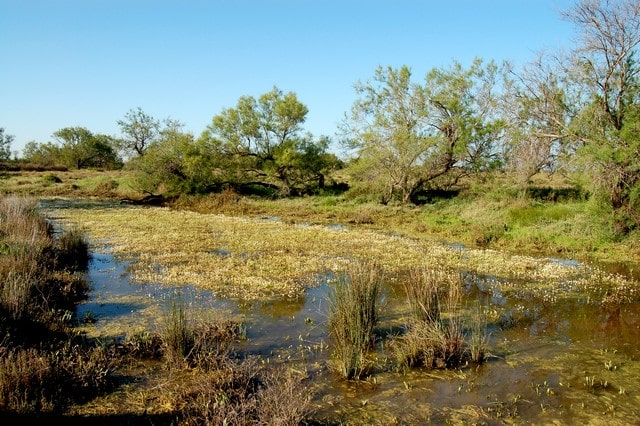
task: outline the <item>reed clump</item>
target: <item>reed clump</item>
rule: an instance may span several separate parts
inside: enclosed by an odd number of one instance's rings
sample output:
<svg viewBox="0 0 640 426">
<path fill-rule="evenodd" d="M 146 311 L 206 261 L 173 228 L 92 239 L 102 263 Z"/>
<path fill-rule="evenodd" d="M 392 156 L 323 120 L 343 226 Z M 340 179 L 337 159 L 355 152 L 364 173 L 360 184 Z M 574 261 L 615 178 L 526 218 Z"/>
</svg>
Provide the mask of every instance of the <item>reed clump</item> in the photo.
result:
<svg viewBox="0 0 640 426">
<path fill-rule="evenodd" d="M 339 277 L 332 286 L 332 290 L 329 295 L 329 320 L 328 324 L 329 334 L 332 340 L 334 349 L 333 353 L 336 369 L 345 379 L 357 379 L 367 372 L 367 354 L 374 341 L 374 328 L 378 321 L 378 303 L 381 291 L 381 281 L 382 273 L 380 268 L 373 264 L 367 263 L 354 264 L 345 275 Z"/>
<path fill-rule="evenodd" d="M 411 308 L 411 315 L 407 323 L 406 332 L 395 340 L 393 348 L 398 365 L 407 368 L 419 366 L 430 368 L 454 368 L 469 362 L 481 363 L 484 359 L 486 350 L 486 334 L 481 325 L 481 319 L 478 314 L 470 318 L 466 315 L 462 302 L 461 282 L 459 275 L 444 271 L 437 271 L 426 269 L 413 270 L 408 280 L 403 284 L 407 297 L 408 304 Z"/>
<path fill-rule="evenodd" d="M 243 325 L 236 321 L 230 320 L 201 321 L 197 322 L 187 319 L 184 302 L 179 294 L 171 301 L 171 308 L 167 316 L 164 331 L 161 337 L 163 344 L 163 355 L 170 366 L 179 367 L 197 367 L 207 369 L 214 369 L 231 357 L 233 352 L 233 343 L 242 337 L 241 329 Z"/>
</svg>

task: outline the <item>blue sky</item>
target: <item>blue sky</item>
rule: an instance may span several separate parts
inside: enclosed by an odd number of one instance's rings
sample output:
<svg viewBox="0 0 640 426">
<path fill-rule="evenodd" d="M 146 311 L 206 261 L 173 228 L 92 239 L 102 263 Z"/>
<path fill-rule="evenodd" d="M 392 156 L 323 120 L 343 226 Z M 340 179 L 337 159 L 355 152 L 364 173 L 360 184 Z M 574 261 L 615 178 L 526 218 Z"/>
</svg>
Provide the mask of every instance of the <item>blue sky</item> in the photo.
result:
<svg viewBox="0 0 640 426">
<path fill-rule="evenodd" d="M 417 81 L 433 67 L 447 67 L 455 60 L 468 65 L 474 57 L 522 64 L 534 58 L 537 51 L 572 45 L 572 28 L 559 14 L 575 2 L 568 0 L 392 0 L 312 0 L 213 0 L 209 1 L 77 0 L 0 0 L 0 126 L 16 137 L 12 149 L 19 150 L 28 141 L 48 142 L 53 132 L 67 126 L 83 126 L 94 132 L 119 136 L 118 122 L 130 109 L 139 107 L 157 119 L 170 117 L 181 121 L 196 137 L 223 108 L 234 107 L 241 95 L 259 96 L 276 86 L 286 92 L 293 91 L 309 109 L 305 129 L 316 135 L 335 135 L 337 125 L 355 100 L 354 83 L 371 79 L 377 66 L 410 66 Z"/>
</svg>

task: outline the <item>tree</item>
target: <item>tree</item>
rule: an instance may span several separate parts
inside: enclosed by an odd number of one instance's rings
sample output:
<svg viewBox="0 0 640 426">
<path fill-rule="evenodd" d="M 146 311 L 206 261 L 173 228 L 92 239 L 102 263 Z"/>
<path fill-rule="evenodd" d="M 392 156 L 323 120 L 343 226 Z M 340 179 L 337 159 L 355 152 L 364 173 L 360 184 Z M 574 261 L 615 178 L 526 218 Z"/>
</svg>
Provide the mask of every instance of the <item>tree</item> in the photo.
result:
<svg viewBox="0 0 640 426">
<path fill-rule="evenodd" d="M 120 143 L 121 150 L 127 155 L 131 154 L 139 156 L 143 156 L 148 148 L 156 139 L 160 132 L 160 122 L 144 112 L 139 106 L 136 110 L 132 109 L 126 113 L 124 119 L 117 122 L 124 136 Z"/>
<path fill-rule="evenodd" d="M 357 159 L 351 169 L 354 180 L 363 183 L 385 203 L 395 197 L 406 203 L 415 200 L 418 193 L 423 190 L 454 183 L 464 174 L 492 167 L 496 159 L 495 141 L 499 139 L 502 128 L 501 121 L 494 117 L 496 100 L 492 90 L 498 70 L 493 62 L 486 66 L 477 59 L 468 70 L 456 63 L 448 69 L 433 69 L 426 76 L 424 85 L 412 83 L 410 68 L 378 68 L 371 82 L 356 84 L 356 91 L 360 98 L 356 100 L 342 127 L 345 137 L 345 146 L 356 153 Z"/>
<path fill-rule="evenodd" d="M 0 160 L 6 160 L 10 159 L 11 153 L 11 145 L 14 139 L 14 135 L 6 134 L 4 128 L 0 127 Z"/>
<path fill-rule="evenodd" d="M 28 141 L 23 150 L 22 158 L 29 163 L 35 164 L 46 167 L 61 164 L 60 155 L 60 147 L 50 142 L 44 143 L 39 143 L 35 141 Z"/>
<path fill-rule="evenodd" d="M 113 168 L 118 167 L 120 163 L 113 146 L 114 140 L 109 136 L 99 134 L 95 135 L 87 129 L 82 127 L 67 127 L 57 131 L 52 135 L 59 142 L 59 155 L 62 162 L 69 167 L 80 169 L 90 167 Z"/>
<path fill-rule="evenodd" d="M 325 140 L 314 142 L 311 135 L 303 134 L 302 126 L 308 112 L 307 107 L 299 101 L 295 93 L 291 92 L 285 94 L 277 87 L 256 99 L 251 96 L 242 96 L 235 107 L 226 109 L 212 118 L 212 122 L 203 133 L 200 139 L 200 144 L 213 158 L 217 158 L 224 164 L 229 183 L 238 186 L 253 184 L 268 186 L 277 185 L 283 194 L 288 195 L 304 190 L 311 176 L 319 183 L 323 182 L 323 173 L 330 162 L 325 154 L 328 146 Z M 323 164 L 321 159 L 327 160 Z"/>
<path fill-rule="evenodd" d="M 577 150 L 594 176 L 594 189 L 606 199 L 614 214 L 614 223 L 617 230 L 622 233 L 640 225 L 640 140 L 637 131 L 640 127 L 640 67 L 636 59 L 637 48 L 640 43 L 640 3 L 636 0 L 581 0 L 572 8 L 565 12 L 564 16 L 577 27 L 581 38 L 572 56 L 572 66 L 569 71 L 582 96 L 583 106 L 569 128 L 575 141 Z"/>
<path fill-rule="evenodd" d="M 568 135 L 567 126 L 576 114 L 577 100 L 569 98 L 573 92 L 559 64 L 554 58 L 541 54 L 535 61 L 526 65 L 521 72 L 510 71 L 513 78 L 508 80 L 503 98 L 502 113 L 505 120 L 508 141 L 505 154 L 508 169 L 515 178 L 520 187 L 524 188 L 533 176 L 544 170 L 555 170 L 558 166 L 559 157 L 566 151 Z"/>
</svg>

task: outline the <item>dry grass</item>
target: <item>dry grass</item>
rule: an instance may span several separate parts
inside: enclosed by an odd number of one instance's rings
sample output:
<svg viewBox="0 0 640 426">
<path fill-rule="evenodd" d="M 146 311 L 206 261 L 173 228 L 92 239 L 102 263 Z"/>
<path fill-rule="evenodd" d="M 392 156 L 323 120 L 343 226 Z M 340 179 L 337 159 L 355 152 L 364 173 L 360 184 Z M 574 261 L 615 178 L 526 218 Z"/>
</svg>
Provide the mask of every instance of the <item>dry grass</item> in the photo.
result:
<svg viewBox="0 0 640 426">
<path fill-rule="evenodd" d="M 48 351 L 31 348 L 17 348 L 8 350 L 0 356 L 0 413 L 15 413 L 19 414 L 61 412 L 73 402 L 85 401 L 95 395 L 109 390 L 112 385 L 111 372 L 113 368 L 112 354 L 102 347 L 87 348 L 67 343 L 55 351 Z"/>
</svg>

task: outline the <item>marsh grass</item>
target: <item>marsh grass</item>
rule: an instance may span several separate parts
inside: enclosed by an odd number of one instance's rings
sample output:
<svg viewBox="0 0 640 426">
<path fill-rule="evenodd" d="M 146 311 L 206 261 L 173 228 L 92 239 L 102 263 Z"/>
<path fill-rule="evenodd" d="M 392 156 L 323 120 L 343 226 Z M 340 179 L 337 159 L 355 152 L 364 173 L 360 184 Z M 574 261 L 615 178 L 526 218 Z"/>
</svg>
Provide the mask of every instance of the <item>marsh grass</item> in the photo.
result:
<svg viewBox="0 0 640 426">
<path fill-rule="evenodd" d="M 86 281 L 74 273 L 87 265 L 88 247 L 81 233 L 63 234 L 56 239 L 51 226 L 39 213 L 35 200 L 19 197 L 0 198 L 0 312 L 0 332 L 4 336 L 0 344 L 0 410 L 4 413 L 36 413 L 59 412 L 73 402 L 82 401 L 110 388 L 112 364 L 106 349 L 81 341 L 72 341 L 70 330 L 72 312 L 76 304 L 85 297 L 88 289 Z"/>
<path fill-rule="evenodd" d="M 7 197 L 0 200 L 0 273 L 0 307 L 8 317 L 15 321 L 24 321 L 39 322 L 45 325 L 49 324 L 54 312 L 54 317 L 62 311 L 72 309 L 79 300 L 86 296 L 87 285 L 84 280 L 75 276 L 74 272 L 86 267 L 88 260 L 88 246 L 80 232 L 64 233 L 56 240 L 53 234 L 53 229 L 39 213 L 35 200 L 18 197 Z"/>
<path fill-rule="evenodd" d="M 165 322 L 165 327 L 162 337 L 165 358 L 169 365 L 175 367 L 197 367 L 205 369 L 215 369 L 233 355 L 233 344 L 242 337 L 241 332 L 241 324 L 236 321 L 225 319 L 194 321 L 187 318 L 183 298 L 178 294 L 171 300 L 171 308 L 168 313 Z"/>
<path fill-rule="evenodd" d="M 0 357 L 0 413 L 15 413 L 20 414 L 61 412 L 73 402 L 85 401 L 96 395 L 111 390 L 113 383 L 111 373 L 113 369 L 113 354 L 103 347 L 86 347 L 68 342 L 54 351 L 32 348 L 21 348 L 7 349 Z"/>
<path fill-rule="evenodd" d="M 166 318 L 163 334 L 163 338 L 165 345 L 165 356 L 172 363 L 181 365 L 186 362 L 186 359 L 194 340 L 193 331 L 187 323 L 184 302 L 179 294 L 171 298 L 171 307 Z"/>
<path fill-rule="evenodd" d="M 172 401 L 181 401 L 181 407 L 177 411 L 181 424 L 192 425 L 210 424 L 223 425 L 276 425 L 291 426 L 303 424 L 312 411 L 310 402 L 313 394 L 304 382 L 304 378 L 283 367 L 266 369 L 256 358 L 249 358 L 240 362 L 228 362 L 213 370 L 198 372 L 196 376 L 167 392 Z"/>
<path fill-rule="evenodd" d="M 393 349 L 399 367 L 406 368 L 421 366 L 429 368 L 455 368 L 470 361 L 481 363 L 484 359 L 487 341 L 479 311 L 469 320 L 463 308 L 462 302 L 461 279 L 452 272 L 419 269 L 411 272 L 408 280 L 404 283 L 408 304 L 411 308 L 411 315 L 407 322 L 407 331 L 394 342 Z M 471 328 L 467 325 L 471 321 Z"/>
<path fill-rule="evenodd" d="M 329 320 L 328 324 L 329 334 L 334 346 L 333 354 L 337 372 L 346 379 L 358 379 L 366 373 L 368 367 L 367 354 L 373 343 L 374 337 L 374 328 L 378 321 L 378 303 L 381 291 L 381 280 L 382 272 L 375 264 L 367 263 L 359 263 L 352 266 L 348 273 L 340 277 L 333 283 L 329 296 Z"/>
</svg>

